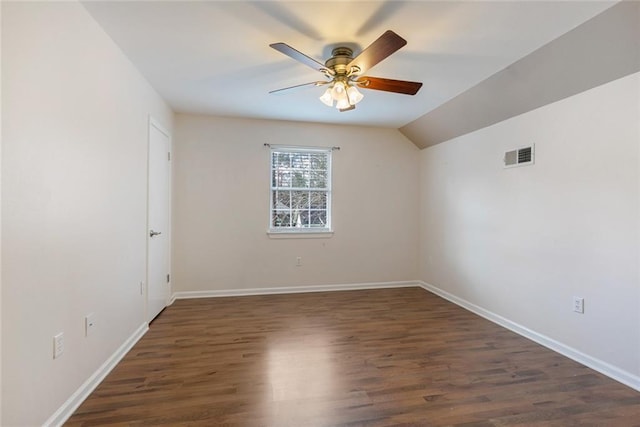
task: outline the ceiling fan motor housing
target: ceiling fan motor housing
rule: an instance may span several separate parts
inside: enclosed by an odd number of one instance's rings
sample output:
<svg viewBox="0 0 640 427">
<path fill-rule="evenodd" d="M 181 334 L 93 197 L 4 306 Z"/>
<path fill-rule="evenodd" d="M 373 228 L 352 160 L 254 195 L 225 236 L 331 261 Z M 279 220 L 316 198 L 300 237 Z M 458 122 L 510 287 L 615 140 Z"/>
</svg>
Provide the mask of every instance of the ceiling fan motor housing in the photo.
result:
<svg viewBox="0 0 640 427">
<path fill-rule="evenodd" d="M 349 48 L 345 47 L 337 47 L 332 50 L 332 57 L 325 62 L 325 66 L 329 69 L 333 70 L 337 75 L 342 75 L 349 74 L 351 70 L 347 70 L 347 66 L 353 59 L 353 50 Z"/>
</svg>

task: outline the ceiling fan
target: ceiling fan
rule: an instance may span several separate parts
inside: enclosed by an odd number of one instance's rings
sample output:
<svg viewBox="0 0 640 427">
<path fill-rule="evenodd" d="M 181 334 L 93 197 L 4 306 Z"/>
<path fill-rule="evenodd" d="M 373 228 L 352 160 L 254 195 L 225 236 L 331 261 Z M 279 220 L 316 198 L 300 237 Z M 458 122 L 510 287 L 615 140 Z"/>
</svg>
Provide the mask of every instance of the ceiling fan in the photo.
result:
<svg viewBox="0 0 640 427">
<path fill-rule="evenodd" d="M 371 68 L 404 46 L 407 41 L 389 29 L 354 58 L 352 49 L 347 47 L 337 47 L 332 50 L 332 56 L 323 64 L 282 42 L 270 44 L 272 48 L 324 74 L 327 80 L 317 81 L 275 90 L 268 92 L 273 93 L 306 86 L 321 86 L 330 85 L 319 99 L 328 106 L 334 106 L 342 112 L 355 109 L 355 105 L 363 99 L 363 95 L 359 92 L 358 88 L 384 91 L 410 95 L 415 95 L 422 86 L 422 82 L 415 82 L 374 77 L 363 75 Z"/>
</svg>

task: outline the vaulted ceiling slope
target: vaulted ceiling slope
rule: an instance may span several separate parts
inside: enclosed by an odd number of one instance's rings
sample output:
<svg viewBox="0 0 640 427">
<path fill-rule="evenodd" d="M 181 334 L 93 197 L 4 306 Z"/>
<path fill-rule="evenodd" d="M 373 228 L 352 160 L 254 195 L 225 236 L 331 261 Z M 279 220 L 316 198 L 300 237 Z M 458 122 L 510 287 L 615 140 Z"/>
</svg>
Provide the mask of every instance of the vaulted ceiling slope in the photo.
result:
<svg viewBox="0 0 640 427">
<path fill-rule="evenodd" d="M 421 149 L 482 128 L 636 72 L 640 71 L 640 1 L 627 1 L 618 4 L 490 77 L 482 82 L 400 129 L 400 131 Z"/>
<path fill-rule="evenodd" d="M 502 70 L 614 5 L 615 1 L 523 1 L 501 2 L 466 1 L 237 1 L 86 1 L 82 4 L 176 112 L 242 117 L 402 128 L 413 139 L 414 128 L 423 133 L 425 116 L 428 123 L 430 113 Z M 322 75 L 270 48 L 269 43 L 284 42 L 321 62 L 330 56 L 332 48 L 345 43 L 358 49 L 364 48 L 389 28 L 407 40 L 407 45 L 371 69 L 369 75 L 425 83 L 416 97 L 363 89 L 365 99 L 352 111 L 341 113 L 324 105 L 318 99 L 324 88 L 313 87 L 279 94 L 268 94 L 270 90 L 315 81 Z"/>
</svg>

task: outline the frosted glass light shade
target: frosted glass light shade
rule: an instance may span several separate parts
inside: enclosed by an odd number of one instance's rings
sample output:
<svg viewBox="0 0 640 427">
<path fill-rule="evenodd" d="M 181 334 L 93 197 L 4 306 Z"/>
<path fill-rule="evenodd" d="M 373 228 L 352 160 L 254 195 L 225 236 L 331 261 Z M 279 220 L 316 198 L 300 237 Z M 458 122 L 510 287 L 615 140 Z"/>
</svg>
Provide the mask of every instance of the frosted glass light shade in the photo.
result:
<svg viewBox="0 0 640 427">
<path fill-rule="evenodd" d="M 336 106 L 337 109 L 344 109 L 349 108 L 351 104 L 350 104 L 348 99 L 346 96 L 337 101 Z"/>
<path fill-rule="evenodd" d="M 349 100 L 350 105 L 354 105 L 361 101 L 364 97 L 357 89 L 355 86 L 351 86 L 347 89 L 347 93 Z"/>
<path fill-rule="evenodd" d="M 339 81 L 334 84 L 331 94 L 334 99 L 337 100 L 346 95 L 346 90 L 345 85 L 343 82 Z"/>
<path fill-rule="evenodd" d="M 327 88 L 323 95 L 319 98 L 324 104 L 330 107 L 334 106 L 333 105 L 333 98 L 331 94 L 331 88 Z"/>
</svg>

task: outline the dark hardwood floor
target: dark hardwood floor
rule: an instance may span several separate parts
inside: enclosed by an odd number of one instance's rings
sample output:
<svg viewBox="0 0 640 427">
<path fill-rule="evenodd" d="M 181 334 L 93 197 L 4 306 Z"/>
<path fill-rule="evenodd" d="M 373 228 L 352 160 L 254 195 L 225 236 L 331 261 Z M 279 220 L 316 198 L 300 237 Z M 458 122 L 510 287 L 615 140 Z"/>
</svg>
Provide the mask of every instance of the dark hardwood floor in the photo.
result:
<svg viewBox="0 0 640 427">
<path fill-rule="evenodd" d="M 458 307 L 420 288 L 393 289 L 179 300 L 165 310 L 138 343 L 68 421 L 67 426 L 122 425 L 331 426 L 640 426 L 640 393 Z"/>
</svg>

